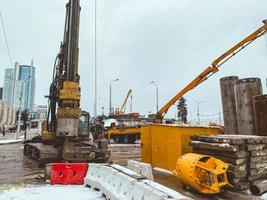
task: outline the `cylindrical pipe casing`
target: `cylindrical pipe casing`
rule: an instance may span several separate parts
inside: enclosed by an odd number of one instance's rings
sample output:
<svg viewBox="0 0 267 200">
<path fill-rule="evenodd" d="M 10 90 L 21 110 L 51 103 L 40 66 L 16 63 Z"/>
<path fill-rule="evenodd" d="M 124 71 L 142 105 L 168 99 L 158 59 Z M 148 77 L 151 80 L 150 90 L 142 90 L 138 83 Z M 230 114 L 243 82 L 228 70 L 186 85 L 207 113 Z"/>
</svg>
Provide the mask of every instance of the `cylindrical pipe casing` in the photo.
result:
<svg viewBox="0 0 267 200">
<path fill-rule="evenodd" d="M 258 78 L 246 78 L 244 79 L 239 79 L 236 84 L 235 87 L 236 110 L 237 116 L 238 134 L 243 135 L 255 135 L 256 133 L 254 120 L 254 116 L 252 98 L 254 96 L 263 94 L 262 93 L 262 89 L 261 80 Z"/>
<path fill-rule="evenodd" d="M 267 95 L 259 95 L 253 97 L 253 102 L 254 118 L 255 124 L 256 134 L 262 136 L 267 136 Z"/>
<path fill-rule="evenodd" d="M 176 165 L 176 169 L 174 173 L 177 177 L 179 179 L 185 184 L 193 188 L 202 193 L 208 194 L 212 194 L 219 193 L 222 187 L 229 185 L 227 177 L 226 172 L 228 168 L 228 164 L 227 164 L 222 161 L 211 156 L 193 153 L 187 153 L 178 158 Z"/>
<path fill-rule="evenodd" d="M 220 79 L 221 98 L 222 102 L 223 114 L 224 122 L 224 126 L 225 130 L 224 133 L 227 134 L 238 134 L 237 119 L 236 109 L 235 94 L 235 90 L 234 88 L 239 78 L 238 76 L 227 76 L 229 77 L 224 77 Z"/>
<path fill-rule="evenodd" d="M 57 121 L 57 134 L 56 132 L 57 137 L 78 137 L 78 131 L 79 119 L 73 118 L 59 118 Z"/>
</svg>

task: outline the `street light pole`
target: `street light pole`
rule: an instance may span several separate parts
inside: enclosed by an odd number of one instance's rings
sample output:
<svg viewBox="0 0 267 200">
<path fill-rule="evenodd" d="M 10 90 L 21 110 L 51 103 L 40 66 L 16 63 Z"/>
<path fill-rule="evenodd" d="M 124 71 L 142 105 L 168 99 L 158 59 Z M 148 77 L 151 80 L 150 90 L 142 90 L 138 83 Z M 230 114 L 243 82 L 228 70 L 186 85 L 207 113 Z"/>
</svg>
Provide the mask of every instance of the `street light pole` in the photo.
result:
<svg viewBox="0 0 267 200">
<path fill-rule="evenodd" d="M 158 85 L 153 81 L 150 82 L 150 83 L 156 86 L 156 111 L 157 113 L 159 109 L 158 108 Z"/>
<path fill-rule="evenodd" d="M 112 112 L 112 89 L 111 85 L 114 81 L 115 82 L 119 80 L 118 78 L 110 82 L 109 93 L 109 114 L 113 113 Z"/>
<path fill-rule="evenodd" d="M 20 132 L 21 117 L 21 110 L 22 98 L 24 85 L 25 83 L 31 76 L 30 75 L 27 79 L 22 82 L 21 93 L 20 91 L 20 96 L 19 101 L 20 99 L 19 113 L 18 118 L 17 131 L 15 135 L 15 139 L 18 139 L 18 136 Z"/>
<path fill-rule="evenodd" d="M 198 125 L 200 125 L 200 113 L 199 104 L 206 102 L 204 101 L 198 101 L 200 102 L 196 101 L 197 105 L 197 113 Z"/>
</svg>

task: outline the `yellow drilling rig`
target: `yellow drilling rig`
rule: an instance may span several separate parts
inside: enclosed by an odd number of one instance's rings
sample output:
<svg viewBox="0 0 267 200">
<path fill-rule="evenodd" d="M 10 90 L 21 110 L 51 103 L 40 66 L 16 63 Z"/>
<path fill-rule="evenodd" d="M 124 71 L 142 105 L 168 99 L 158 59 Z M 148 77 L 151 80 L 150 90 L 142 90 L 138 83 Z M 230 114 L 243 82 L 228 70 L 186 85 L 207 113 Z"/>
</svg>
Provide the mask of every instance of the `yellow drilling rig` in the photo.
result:
<svg viewBox="0 0 267 200">
<path fill-rule="evenodd" d="M 61 161 L 74 162 L 105 162 L 109 158 L 108 145 L 107 140 L 99 138 L 97 140 L 93 140 L 90 136 L 89 123 L 89 113 L 80 109 L 80 102 L 81 90 L 79 85 L 80 77 L 78 73 L 79 43 L 79 31 L 80 13 L 81 9 L 80 4 L 80 0 L 69 0 L 66 6 L 66 14 L 63 40 L 60 46 L 60 51 L 56 58 L 53 71 L 53 79 L 50 86 L 48 118 L 46 122 L 43 126 L 41 140 L 37 142 L 31 141 L 26 143 L 24 147 L 24 154 L 29 156 L 36 160 L 42 165 L 49 162 Z"/>
</svg>

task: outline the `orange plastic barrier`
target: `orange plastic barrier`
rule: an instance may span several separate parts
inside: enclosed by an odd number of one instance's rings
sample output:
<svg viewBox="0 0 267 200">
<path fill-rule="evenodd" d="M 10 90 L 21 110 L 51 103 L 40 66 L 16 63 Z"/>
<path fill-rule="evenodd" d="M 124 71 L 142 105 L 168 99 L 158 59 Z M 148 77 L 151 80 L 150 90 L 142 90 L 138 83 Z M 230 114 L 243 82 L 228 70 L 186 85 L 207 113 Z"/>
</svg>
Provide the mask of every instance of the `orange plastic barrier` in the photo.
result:
<svg viewBox="0 0 267 200">
<path fill-rule="evenodd" d="M 52 165 L 51 176 L 51 184 L 61 184 L 65 185 L 70 184 L 75 184 L 82 185 L 84 182 L 84 178 L 87 172 L 88 166 L 88 164 L 86 163 L 55 163 Z"/>
</svg>

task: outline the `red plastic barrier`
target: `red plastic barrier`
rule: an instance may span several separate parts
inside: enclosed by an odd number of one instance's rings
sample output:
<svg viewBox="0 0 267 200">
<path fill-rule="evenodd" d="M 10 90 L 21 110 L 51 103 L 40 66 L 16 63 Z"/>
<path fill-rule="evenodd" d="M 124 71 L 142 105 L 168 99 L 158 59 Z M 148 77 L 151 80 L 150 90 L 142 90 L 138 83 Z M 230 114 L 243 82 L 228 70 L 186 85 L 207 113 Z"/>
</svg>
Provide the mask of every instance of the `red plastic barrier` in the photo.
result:
<svg viewBox="0 0 267 200">
<path fill-rule="evenodd" d="M 88 164 L 86 163 L 55 163 L 52 165 L 51 176 L 51 184 L 64 184 L 62 185 L 71 184 L 75 184 L 82 185 L 84 182 L 84 178 L 87 172 L 88 166 Z"/>
</svg>

